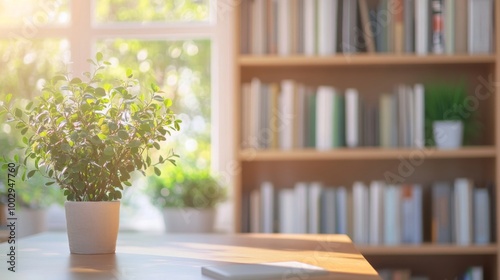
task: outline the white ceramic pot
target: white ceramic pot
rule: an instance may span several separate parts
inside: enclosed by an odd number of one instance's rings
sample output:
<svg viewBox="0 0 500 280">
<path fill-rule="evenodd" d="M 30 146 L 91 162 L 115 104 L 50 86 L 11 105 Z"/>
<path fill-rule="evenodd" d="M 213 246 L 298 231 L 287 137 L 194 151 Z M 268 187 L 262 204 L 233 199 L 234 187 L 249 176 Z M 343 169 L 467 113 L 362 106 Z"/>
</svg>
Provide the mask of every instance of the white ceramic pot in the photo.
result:
<svg viewBox="0 0 500 280">
<path fill-rule="evenodd" d="M 463 123 L 460 121 L 434 121 L 433 124 L 433 133 L 437 148 L 444 150 L 457 149 L 462 146 L 463 136 Z"/>
<path fill-rule="evenodd" d="M 182 208 L 181 208 L 163 208 L 163 214 L 165 225 L 165 229 L 167 233 L 208 233 L 213 232 L 216 213 L 215 209 Z"/>
<path fill-rule="evenodd" d="M 16 237 L 23 237 L 43 232 L 47 230 L 47 214 L 46 216 L 47 211 L 44 209 L 37 209 L 21 208 L 16 211 L 17 220 L 16 223 Z"/>
<path fill-rule="evenodd" d="M 119 217 L 120 201 L 115 201 L 109 202 L 105 201 L 99 202 L 81 202 L 67 201 L 65 205 L 68 239 L 71 253 L 76 254 L 110 254 L 115 253 L 117 236 L 119 227 Z"/>
</svg>

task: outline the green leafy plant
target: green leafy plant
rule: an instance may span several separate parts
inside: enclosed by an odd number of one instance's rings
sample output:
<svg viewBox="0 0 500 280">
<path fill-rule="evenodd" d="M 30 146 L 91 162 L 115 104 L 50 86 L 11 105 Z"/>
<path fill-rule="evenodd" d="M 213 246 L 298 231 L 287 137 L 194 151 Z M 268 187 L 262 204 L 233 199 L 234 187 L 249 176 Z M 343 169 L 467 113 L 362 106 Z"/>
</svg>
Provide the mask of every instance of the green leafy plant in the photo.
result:
<svg viewBox="0 0 500 280">
<path fill-rule="evenodd" d="M 469 144 L 477 133 L 479 129 L 479 124 L 476 120 L 476 111 L 470 109 L 467 102 L 468 102 L 467 86 L 463 81 L 458 83 L 433 83 L 425 86 L 425 124 L 427 143 L 434 143 L 433 132 L 433 123 L 436 121 L 462 121 L 464 129 L 464 143 Z"/>
<path fill-rule="evenodd" d="M 176 168 L 166 176 L 149 176 L 148 181 L 147 193 L 151 198 L 153 204 L 160 208 L 212 208 L 226 199 L 226 188 L 220 184 L 219 180 L 208 171 L 188 168 Z"/>
<path fill-rule="evenodd" d="M 175 163 L 176 154 L 172 151 L 165 157 L 161 156 L 154 163 L 150 155 L 151 148 L 160 149 L 160 142 L 166 141 L 172 130 L 180 130 L 180 122 L 170 108 L 172 101 L 164 98 L 158 86 L 153 83 L 149 89 L 141 88 L 138 80 L 133 77 L 132 70 L 127 70 L 125 79 L 108 83 L 103 72 L 110 63 L 103 60 L 102 53 L 97 53 L 94 60 L 89 60 L 95 67 L 94 71 L 83 74 L 89 80 L 85 82 L 77 77 L 73 78 L 67 73 L 54 76 L 45 85 L 40 96 L 22 108 L 11 104 L 12 95 L 7 95 L 1 106 L 0 114 L 7 114 L 11 125 L 20 131 L 23 136 L 22 141 L 25 145 L 24 160 L 17 156 L 13 159 L 23 168 L 22 177 L 23 181 L 32 177 L 38 172 L 51 180 L 44 184 L 48 186 L 57 183 L 69 201 L 110 201 L 120 199 L 124 186 L 130 186 L 131 172 L 138 171 L 145 175 L 148 168 L 153 167 L 156 174 L 162 174 L 157 165 L 167 162 Z M 34 169 L 27 162 L 30 158 L 33 163 Z M 9 161 L 4 156 L 3 161 Z"/>
</svg>

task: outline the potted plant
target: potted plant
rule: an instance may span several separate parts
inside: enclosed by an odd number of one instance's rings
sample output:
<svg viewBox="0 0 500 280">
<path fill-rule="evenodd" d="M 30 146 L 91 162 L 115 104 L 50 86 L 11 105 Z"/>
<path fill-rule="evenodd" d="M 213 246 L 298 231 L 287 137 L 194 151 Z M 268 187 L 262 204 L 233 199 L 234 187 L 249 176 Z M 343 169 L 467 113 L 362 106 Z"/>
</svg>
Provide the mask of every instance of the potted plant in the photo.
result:
<svg viewBox="0 0 500 280">
<path fill-rule="evenodd" d="M 131 69 L 126 71 L 126 78 L 113 83 L 105 80 L 104 69 L 111 64 L 103 60 L 102 53 L 97 53 L 94 60 L 89 60 L 95 67 L 95 71 L 83 73 L 87 81 L 77 77 L 73 78 L 67 73 L 55 76 L 48 81 L 42 90 L 42 94 L 23 108 L 12 106 L 11 101 L 12 95 L 7 95 L 2 105 L 0 113 L 7 114 L 13 126 L 21 131 L 25 145 L 25 157 L 18 162 L 23 180 L 31 178 L 38 172 L 50 180 L 44 185 L 49 186 L 57 183 L 66 197 L 65 208 L 70 252 L 80 254 L 99 254 L 115 252 L 118 227 L 120 200 L 124 186 L 130 186 L 131 172 L 138 171 L 144 174 L 149 167 L 154 167 L 156 174 L 162 174 L 157 165 L 174 161 L 177 155 L 172 152 L 165 157 L 161 156 L 154 162 L 150 155 L 150 149 L 160 149 L 160 142 L 165 141 L 172 130 L 179 130 L 180 120 L 177 120 L 170 108 L 172 100 L 164 99 L 158 86 L 153 83 L 149 89 L 141 88 L 138 80 L 134 79 Z M 34 168 L 27 163 L 31 158 Z"/>
<path fill-rule="evenodd" d="M 153 176 L 149 177 L 147 191 L 154 205 L 158 207 L 162 211 L 167 232 L 213 232 L 216 213 L 216 205 L 226 199 L 226 188 L 222 186 L 217 178 L 211 175 L 210 171 L 191 168 L 180 168 L 178 167 L 166 176 Z"/>
<path fill-rule="evenodd" d="M 464 142 L 469 142 L 472 135 L 477 128 L 475 120 L 475 111 L 467 110 L 467 88 L 464 82 L 456 84 L 442 83 L 430 84 L 426 86 L 425 101 L 426 133 L 438 149 L 456 149 L 461 147 Z"/>
</svg>

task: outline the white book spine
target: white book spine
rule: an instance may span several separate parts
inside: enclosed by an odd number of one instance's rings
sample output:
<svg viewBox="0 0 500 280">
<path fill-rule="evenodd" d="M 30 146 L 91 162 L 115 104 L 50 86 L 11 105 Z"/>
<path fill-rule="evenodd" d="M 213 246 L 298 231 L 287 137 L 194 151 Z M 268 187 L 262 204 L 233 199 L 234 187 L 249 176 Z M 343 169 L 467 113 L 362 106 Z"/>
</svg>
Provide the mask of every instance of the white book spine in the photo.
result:
<svg viewBox="0 0 500 280">
<path fill-rule="evenodd" d="M 279 192 L 279 221 L 280 233 L 294 233 L 295 229 L 295 223 L 294 225 L 295 218 L 294 214 L 295 206 L 295 195 L 294 190 L 290 189 L 284 189 Z"/>
<path fill-rule="evenodd" d="M 469 204 L 470 200 L 469 199 L 472 195 L 469 190 L 470 188 L 470 180 L 463 178 L 459 178 L 455 180 L 454 188 L 455 202 L 455 218 L 456 240 L 457 244 L 462 245 L 470 245 L 471 241 L 470 231 L 472 224 L 472 218 L 470 214 L 472 205 Z"/>
<path fill-rule="evenodd" d="M 493 19 L 493 0 L 469 0 L 468 11 L 468 49 L 470 54 L 491 53 L 492 47 Z"/>
<path fill-rule="evenodd" d="M 299 233 L 303 234 L 308 232 L 308 195 L 307 184 L 302 182 L 298 182 L 295 186 L 295 213 L 296 211 L 295 218 L 296 220 L 294 233 Z"/>
<path fill-rule="evenodd" d="M 318 21 L 318 51 L 319 55 L 331 55 L 335 54 L 336 50 L 336 29 L 337 20 L 336 22 L 337 6 L 337 0 L 318 0 Z"/>
<path fill-rule="evenodd" d="M 273 233 L 274 231 L 274 187 L 271 183 L 266 181 L 261 184 L 261 197 L 262 215 L 261 213 L 262 219 L 262 228 L 261 232 L 266 233 Z"/>
<path fill-rule="evenodd" d="M 314 55 L 316 47 L 315 48 L 316 39 L 315 22 L 316 18 L 315 13 L 316 6 L 316 1 L 310 0 L 306 0 L 304 3 L 304 26 L 303 24 L 304 32 L 304 54 L 310 56 Z"/>
<path fill-rule="evenodd" d="M 333 140 L 333 110 L 334 88 L 327 86 L 320 86 L 317 91 L 316 114 L 316 148 L 319 150 L 327 150 L 332 148 Z"/>
<path fill-rule="evenodd" d="M 415 3 L 415 32 L 416 40 L 415 44 L 416 48 L 416 54 L 421 55 L 425 55 L 428 53 L 428 49 L 429 41 L 428 43 L 429 24 L 430 20 L 429 15 L 429 0 L 416 0 Z"/>
<path fill-rule="evenodd" d="M 356 89 L 350 88 L 346 90 L 345 96 L 345 100 L 346 128 L 346 143 L 348 147 L 357 147 L 359 144 L 359 118 L 358 120 L 359 112 L 359 95 Z"/>
<path fill-rule="evenodd" d="M 280 148 L 284 150 L 288 150 L 293 148 L 293 131 L 294 133 L 293 124 L 294 118 L 298 116 L 294 116 L 294 95 L 295 85 L 293 80 L 283 80 L 281 85 L 282 89 L 281 97 L 282 99 L 280 112 L 281 116 L 280 120 L 282 124 L 280 134 Z"/>
<path fill-rule="evenodd" d="M 414 87 L 415 112 L 414 122 L 415 120 L 414 130 L 415 128 L 414 139 L 414 143 L 413 143 L 416 148 L 424 148 L 425 144 L 425 90 L 423 84 L 415 84 Z"/>
<path fill-rule="evenodd" d="M 278 5 L 278 43 L 277 41 L 278 47 L 278 54 L 281 56 L 287 56 L 291 54 L 291 34 L 290 4 L 288 0 L 279 0 Z"/>
</svg>

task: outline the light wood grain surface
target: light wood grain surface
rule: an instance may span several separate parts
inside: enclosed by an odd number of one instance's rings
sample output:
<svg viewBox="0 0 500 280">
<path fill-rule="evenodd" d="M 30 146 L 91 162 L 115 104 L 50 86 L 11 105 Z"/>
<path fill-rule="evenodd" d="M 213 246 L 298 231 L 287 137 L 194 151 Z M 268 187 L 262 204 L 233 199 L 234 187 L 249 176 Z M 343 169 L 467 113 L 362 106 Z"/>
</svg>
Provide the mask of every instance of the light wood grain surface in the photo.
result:
<svg viewBox="0 0 500 280">
<path fill-rule="evenodd" d="M 17 273 L 8 272 L 6 264 L 7 243 L 0 244 L 0 279 L 177 279 L 212 279 L 201 275 L 201 267 L 205 266 L 236 263 L 254 263 L 288 261 L 298 261 L 322 267 L 330 271 L 329 277 L 315 278 L 308 277 L 307 279 L 380 279 L 373 268 L 355 248 L 348 237 L 344 235 L 277 235 L 255 234 L 220 235 L 175 235 L 124 233 L 119 234 L 116 254 L 106 255 L 70 255 L 68 247 L 66 233 L 44 233 L 18 240 L 17 265 Z M 282 278 L 300 280 L 299 276 Z"/>
</svg>

